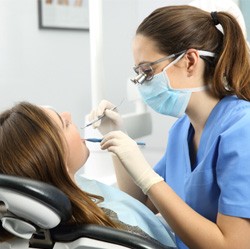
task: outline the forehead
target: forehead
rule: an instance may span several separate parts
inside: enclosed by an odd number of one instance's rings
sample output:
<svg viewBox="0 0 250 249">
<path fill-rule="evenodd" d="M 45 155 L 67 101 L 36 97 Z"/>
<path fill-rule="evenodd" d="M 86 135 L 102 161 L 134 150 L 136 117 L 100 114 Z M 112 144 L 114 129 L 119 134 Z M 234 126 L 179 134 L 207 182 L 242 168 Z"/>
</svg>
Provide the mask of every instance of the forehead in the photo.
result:
<svg viewBox="0 0 250 249">
<path fill-rule="evenodd" d="M 156 42 L 142 35 L 136 35 L 133 41 L 132 47 L 133 51 L 134 59 L 136 65 L 143 62 L 151 62 L 155 60 L 159 59 L 159 57 L 166 56 L 158 51 Z"/>
<path fill-rule="evenodd" d="M 62 126 L 63 123 L 61 118 L 59 114 L 54 110 L 50 108 L 46 107 L 42 107 L 42 108 L 49 117 L 60 126 Z"/>
</svg>

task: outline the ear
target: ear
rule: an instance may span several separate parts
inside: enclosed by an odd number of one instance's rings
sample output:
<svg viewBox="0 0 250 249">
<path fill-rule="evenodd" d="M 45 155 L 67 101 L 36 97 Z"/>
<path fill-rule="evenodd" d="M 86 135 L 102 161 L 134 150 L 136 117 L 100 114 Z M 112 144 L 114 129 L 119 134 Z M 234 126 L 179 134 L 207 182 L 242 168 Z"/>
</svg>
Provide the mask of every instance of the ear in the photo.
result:
<svg viewBox="0 0 250 249">
<path fill-rule="evenodd" d="M 194 71 L 195 71 L 195 69 L 197 65 L 199 57 L 199 54 L 197 50 L 195 49 L 188 49 L 185 55 L 186 61 L 186 66 L 188 74 L 188 76 L 192 76 Z"/>
</svg>

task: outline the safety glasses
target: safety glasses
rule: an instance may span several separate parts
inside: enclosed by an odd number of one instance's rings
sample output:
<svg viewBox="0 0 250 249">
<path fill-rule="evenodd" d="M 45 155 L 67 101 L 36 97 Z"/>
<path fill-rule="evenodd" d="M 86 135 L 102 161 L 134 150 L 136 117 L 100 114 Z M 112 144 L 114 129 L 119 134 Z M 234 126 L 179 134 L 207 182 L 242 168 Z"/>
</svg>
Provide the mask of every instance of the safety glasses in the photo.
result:
<svg viewBox="0 0 250 249">
<path fill-rule="evenodd" d="M 163 61 L 168 60 L 177 56 L 185 52 L 186 51 L 182 51 L 175 54 L 172 54 L 168 56 L 161 58 L 153 62 L 148 63 L 144 63 L 140 64 L 137 66 L 133 67 L 133 69 L 137 75 L 135 78 L 131 79 L 130 80 L 135 84 L 143 84 L 144 81 L 149 81 L 153 78 L 154 74 L 154 70 L 152 66 L 157 64 Z"/>
</svg>

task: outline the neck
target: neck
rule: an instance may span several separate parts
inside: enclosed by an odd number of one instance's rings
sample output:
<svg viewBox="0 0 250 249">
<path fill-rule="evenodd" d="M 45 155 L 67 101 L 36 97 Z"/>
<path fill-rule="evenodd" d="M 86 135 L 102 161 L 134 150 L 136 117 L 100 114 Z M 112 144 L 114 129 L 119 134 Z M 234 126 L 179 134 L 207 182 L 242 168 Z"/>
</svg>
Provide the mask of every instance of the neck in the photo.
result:
<svg viewBox="0 0 250 249">
<path fill-rule="evenodd" d="M 192 93 L 188 107 L 186 111 L 186 113 L 188 116 L 193 127 L 194 127 L 195 133 L 199 137 L 200 137 L 206 122 L 209 116 L 213 109 L 219 101 L 220 100 L 212 96 L 209 90 L 205 91 Z"/>
</svg>

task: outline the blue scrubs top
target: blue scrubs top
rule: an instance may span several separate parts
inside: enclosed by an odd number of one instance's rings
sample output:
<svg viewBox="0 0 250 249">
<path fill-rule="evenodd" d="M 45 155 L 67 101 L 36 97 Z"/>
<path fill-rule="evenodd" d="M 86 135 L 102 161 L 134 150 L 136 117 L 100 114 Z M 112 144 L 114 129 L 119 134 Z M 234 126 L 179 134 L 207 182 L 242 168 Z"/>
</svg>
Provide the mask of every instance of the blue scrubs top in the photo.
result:
<svg viewBox="0 0 250 249">
<path fill-rule="evenodd" d="M 134 198 L 122 191 L 117 188 L 107 185 L 97 181 L 88 179 L 80 175 L 76 175 L 75 179 L 79 187 L 85 191 L 89 193 L 95 194 L 104 197 L 104 201 L 98 204 L 100 207 L 104 207 L 110 209 L 116 213 L 120 221 L 121 221 L 132 226 L 137 226 L 153 238 L 157 240 L 163 244 L 171 247 L 175 247 L 175 243 L 173 240 L 172 235 L 170 231 L 160 219 L 149 209 L 143 204 Z"/>
<path fill-rule="evenodd" d="M 199 147 L 193 165 L 191 165 L 190 160 L 189 143 L 193 136 L 194 131 L 187 116 L 177 120 L 170 130 L 168 146 L 164 156 L 154 167 L 155 171 L 165 179 L 165 180 L 182 199 L 191 207 L 200 214 L 210 220 L 216 223 L 216 217 L 218 212 L 226 215 L 246 218 L 250 218 L 250 102 L 241 100 L 234 96 L 229 96 L 222 99 L 213 109 L 205 125 L 200 141 Z M 187 248 L 176 235 L 177 246 L 182 249 Z"/>
</svg>

